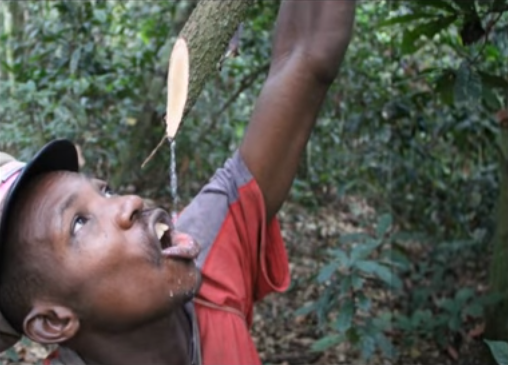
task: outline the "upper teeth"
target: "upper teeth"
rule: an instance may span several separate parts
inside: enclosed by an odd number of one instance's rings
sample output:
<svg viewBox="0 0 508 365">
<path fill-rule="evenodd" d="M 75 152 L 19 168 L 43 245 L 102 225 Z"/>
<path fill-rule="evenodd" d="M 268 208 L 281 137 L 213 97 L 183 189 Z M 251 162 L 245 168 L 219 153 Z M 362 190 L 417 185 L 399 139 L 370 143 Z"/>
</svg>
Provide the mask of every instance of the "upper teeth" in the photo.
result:
<svg viewBox="0 0 508 365">
<path fill-rule="evenodd" d="M 155 226 L 156 233 L 159 240 L 160 240 L 162 236 L 163 236 L 165 232 L 169 230 L 169 226 L 163 223 L 156 223 Z"/>
</svg>

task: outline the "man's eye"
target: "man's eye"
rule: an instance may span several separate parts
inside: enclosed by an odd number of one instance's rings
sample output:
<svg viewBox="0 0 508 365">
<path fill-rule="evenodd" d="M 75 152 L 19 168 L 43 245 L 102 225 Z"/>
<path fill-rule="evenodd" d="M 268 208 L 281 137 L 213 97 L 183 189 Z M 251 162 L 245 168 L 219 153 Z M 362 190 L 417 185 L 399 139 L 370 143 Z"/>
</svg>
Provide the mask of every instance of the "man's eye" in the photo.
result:
<svg viewBox="0 0 508 365">
<path fill-rule="evenodd" d="M 109 198 L 115 195 L 114 191 L 108 186 L 106 186 L 105 188 L 104 186 L 103 193 L 106 198 Z"/>
<path fill-rule="evenodd" d="M 85 217 L 79 216 L 77 216 L 73 223 L 72 232 L 73 235 L 77 234 L 78 231 L 86 224 L 87 220 Z"/>
</svg>

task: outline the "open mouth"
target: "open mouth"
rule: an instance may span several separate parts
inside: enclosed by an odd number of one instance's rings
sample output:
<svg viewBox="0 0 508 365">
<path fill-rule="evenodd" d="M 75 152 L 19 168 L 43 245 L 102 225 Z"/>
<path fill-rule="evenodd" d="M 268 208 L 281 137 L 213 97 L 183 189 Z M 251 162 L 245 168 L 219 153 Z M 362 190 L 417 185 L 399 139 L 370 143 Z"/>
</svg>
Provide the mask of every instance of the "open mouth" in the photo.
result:
<svg viewBox="0 0 508 365">
<path fill-rule="evenodd" d="M 166 223 L 158 222 L 156 223 L 155 224 L 155 231 L 158 239 L 161 245 L 161 247 L 164 251 L 164 249 L 172 246 L 170 230 L 170 228 Z"/>
<path fill-rule="evenodd" d="M 152 226 L 155 234 L 160 244 L 161 251 L 172 246 L 172 241 L 171 237 L 172 229 L 172 224 L 170 216 L 166 212 L 162 210 L 157 210 L 157 211 L 153 220 Z"/>
<path fill-rule="evenodd" d="M 162 254 L 164 257 L 181 258 L 179 259 L 193 260 L 197 258 L 201 250 L 199 244 L 190 236 L 184 233 L 179 232 L 175 232 L 170 216 L 163 210 L 157 210 L 152 221 L 153 230 L 159 243 Z"/>
</svg>

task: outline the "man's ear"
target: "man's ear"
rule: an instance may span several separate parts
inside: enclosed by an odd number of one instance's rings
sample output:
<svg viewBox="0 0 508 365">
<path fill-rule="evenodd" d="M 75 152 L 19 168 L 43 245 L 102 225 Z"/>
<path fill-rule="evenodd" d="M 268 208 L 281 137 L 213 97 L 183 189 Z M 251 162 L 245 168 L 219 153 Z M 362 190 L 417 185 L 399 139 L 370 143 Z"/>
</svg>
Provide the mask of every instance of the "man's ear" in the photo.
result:
<svg viewBox="0 0 508 365">
<path fill-rule="evenodd" d="M 77 332 L 80 326 L 79 318 L 70 308 L 47 303 L 36 303 L 23 322 L 24 333 L 32 340 L 41 344 L 52 344 L 61 343 L 70 340 Z"/>
</svg>

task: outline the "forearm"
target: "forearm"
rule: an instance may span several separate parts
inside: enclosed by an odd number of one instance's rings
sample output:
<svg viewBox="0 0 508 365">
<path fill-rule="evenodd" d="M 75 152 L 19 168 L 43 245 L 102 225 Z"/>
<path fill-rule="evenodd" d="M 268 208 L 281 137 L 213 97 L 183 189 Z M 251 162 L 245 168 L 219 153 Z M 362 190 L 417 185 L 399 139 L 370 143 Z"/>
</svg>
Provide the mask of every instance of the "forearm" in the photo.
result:
<svg viewBox="0 0 508 365">
<path fill-rule="evenodd" d="M 290 57 L 297 57 L 306 63 L 306 68 L 320 79 L 326 82 L 332 82 L 336 76 L 352 36 L 355 13 L 356 0 L 283 0 L 278 15 L 273 45 L 271 73 L 277 72 Z"/>
<path fill-rule="evenodd" d="M 240 149 L 243 158 L 259 185 L 264 197 L 268 221 L 276 213 L 287 196 L 298 167 L 301 155 L 318 117 L 323 102 L 329 88 L 337 74 L 351 38 L 355 9 L 354 0 L 285 0 L 281 5 L 277 21 L 272 51 L 272 59 L 269 75 L 257 100 L 250 123 Z"/>
</svg>

